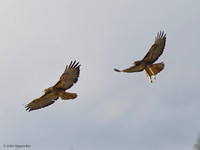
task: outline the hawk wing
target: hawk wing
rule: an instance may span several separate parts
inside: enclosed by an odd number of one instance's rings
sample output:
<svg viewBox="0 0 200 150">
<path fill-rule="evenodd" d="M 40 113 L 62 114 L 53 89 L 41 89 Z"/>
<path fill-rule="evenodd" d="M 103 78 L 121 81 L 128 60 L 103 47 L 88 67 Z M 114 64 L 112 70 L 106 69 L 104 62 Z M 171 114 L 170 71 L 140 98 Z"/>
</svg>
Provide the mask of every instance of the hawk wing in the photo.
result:
<svg viewBox="0 0 200 150">
<path fill-rule="evenodd" d="M 67 65 L 65 70 L 64 72 L 61 76 L 59 81 L 52 87 L 55 88 L 66 90 L 73 86 L 78 80 L 79 75 L 80 71 L 80 66 L 78 62 L 76 64 L 76 61 L 72 62 L 72 60 L 69 66 Z"/>
<path fill-rule="evenodd" d="M 133 66 L 123 70 L 113 69 L 118 72 L 123 72 L 130 73 L 143 71 L 143 68 L 139 65 L 137 66 Z"/>
<path fill-rule="evenodd" d="M 142 61 L 144 61 L 150 63 L 154 63 L 160 56 L 162 54 L 165 47 L 166 39 L 166 34 L 164 34 L 164 30 L 162 33 L 161 31 L 157 33 L 157 37 L 155 39 L 155 43 L 153 44 L 148 52 L 145 56 Z"/>
<path fill-rule="evenodd" d="M 50 105 L 54 103 L 59 97 L 54 94 L 54 92 L 49 92 L 51 93 L 46 93 L 39 98 L 36 99 L 31 102 L 25 107 L 28 112 L 29 110 L 29 112 L 33 110 L 39 109 Z"/>
</svg>

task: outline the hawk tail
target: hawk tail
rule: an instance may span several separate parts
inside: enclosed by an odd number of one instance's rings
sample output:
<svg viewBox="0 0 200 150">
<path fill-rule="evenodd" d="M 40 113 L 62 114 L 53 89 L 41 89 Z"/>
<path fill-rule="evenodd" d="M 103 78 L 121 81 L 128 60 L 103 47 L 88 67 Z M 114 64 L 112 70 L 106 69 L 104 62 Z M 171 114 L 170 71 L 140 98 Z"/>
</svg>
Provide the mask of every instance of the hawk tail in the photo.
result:
<svg viewBox="0 0 200 150">
<path fill-rule="evenodd" d="M 76 93 L 62 92 L 59 94 L 59 97 L 63 100 L 75 99 L 77 96 L 77 94 Z"/>
<path fill-rule="evenodd" d="M 159 72 L 163 70 L 164 66 L 164 64 L 162 61 L 161 63 L 153 64 L 144 69 L 144 70 L 146 74 L 149 78 L 150 83 L 152 83 L 151 77 L 153 74 L 153 78 L 156 79 L 155 75 L 159 73 Z"/>
<path fill-rule="evenodd" d="M 152 64 L 152 66 L 150 67 L 154 74 L 155 75 L 159 73 L 159 72 L 163 70 L 164 66 L 164 63 L 162 62 L 160 63 Z"/>
</svg>

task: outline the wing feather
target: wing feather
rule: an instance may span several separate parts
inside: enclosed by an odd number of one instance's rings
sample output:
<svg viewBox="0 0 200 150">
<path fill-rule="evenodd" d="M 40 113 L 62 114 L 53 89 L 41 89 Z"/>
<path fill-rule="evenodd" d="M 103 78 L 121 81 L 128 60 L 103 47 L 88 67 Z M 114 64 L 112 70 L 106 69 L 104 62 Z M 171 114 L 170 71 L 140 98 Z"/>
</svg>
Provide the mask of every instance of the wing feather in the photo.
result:
<svg viewBox="0 0 200 150">
<path fill-rule="evenodd" d="M 31 102 L 25 107 L 28 112 L 29 110 L 29 112 L 33 110 L 39 109 L 45 107 L 46 107 L 54 103 L 59 97 L 57 96 L 52 92 L 48 93 L 46 93 L 39 98 L 36 99 Z"/>
<path fill-rule="evenodd" d="M 63 74 L 61 76 L 59 81 L 52 87 L 57 88 L 61 89 L 66 90 L 72 87 L 78 80 L 78 79 L 80 72 L 80 66 L 79 62 L 74 61 L 73 63 L 72 60 L 69 66 L 67 65 L 65 70 Z"/>
<path fill-rule="evenodd" d="M 148 62 L 149 63 L 153 63 L 160 57 L 164 50 L 166 42 L 166 35 L 163 30 L 163 32 L 161 32 L 161 31 L 157 33 L 157 37 L 155 38 L 155 42 L 151 47 L 147 54 L 145 56 L 142 61 Z"/>
<path fill-rule="evenodd" d="M 118 72 L 123 72 L 130 73 L 143 71 L 143 69 L 141 65 L 137 66 L 133 66 L 123 70 L 113 69 Z"/>
</svg>

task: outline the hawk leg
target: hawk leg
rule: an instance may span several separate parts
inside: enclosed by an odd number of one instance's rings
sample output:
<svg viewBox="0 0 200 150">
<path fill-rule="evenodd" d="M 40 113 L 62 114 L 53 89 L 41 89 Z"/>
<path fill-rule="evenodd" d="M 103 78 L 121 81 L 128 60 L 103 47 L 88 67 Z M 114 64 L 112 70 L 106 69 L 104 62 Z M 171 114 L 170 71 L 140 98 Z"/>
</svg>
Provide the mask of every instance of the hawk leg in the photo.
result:
<svg viewBox="0 0 200 150">
<path fill-rule="evenodd" d="M 149 78 L 150 83 L 152 83 L 151 76 L 149 73 L 149 70 L 147 68 L 145 69 L 144 70 L 146 74 Z"/>
<path fill-rule="evenodd" d="M 155 75 L 153 71 L 149 66 L 148 68 L 149 70 L 153 76 L 154 79 L 156 79 Z"/>
</svg>

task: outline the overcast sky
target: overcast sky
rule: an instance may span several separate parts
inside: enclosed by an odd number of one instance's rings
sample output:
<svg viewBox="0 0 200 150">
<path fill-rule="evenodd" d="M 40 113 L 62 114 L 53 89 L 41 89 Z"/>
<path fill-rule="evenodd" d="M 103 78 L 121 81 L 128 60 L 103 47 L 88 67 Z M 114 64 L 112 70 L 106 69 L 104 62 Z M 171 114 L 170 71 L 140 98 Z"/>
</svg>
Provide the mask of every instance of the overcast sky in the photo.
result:
<svg viewBox="0 0 200 150">
<path fill-rule="evenodd" d="M 6 144 L 32 145 L 28 150 L 106 150 L 193 150 L 200 130 L 200 87 L 200 61 L 200 51 L 199 47 L 200 39 L 200 0 L 194 0 L 100 0 L 4 0 L 0 0 L 0 68 L 1 72 L 0 85 L 0 113 L 0 149 L 10 150 L 18 148 L 3 148 Z M 74 101 L 63 101 L 59 99 L 56 103 L 48 107 L 30 112 L 25 111 L 24 106 L 36 98 L 42 95 L 42 90 L 55 84 L 66 67 L 73 60 L 80 61 L 81 67 L 80 76 L 78 81 L 68 92 L 77 92 L 78 96 Z M 123 69 L 132 65 L 133 61 L 142 59 L 154 42 L 156 34 L 163 29 L 167 35 L 166 47 L 163 54 L 157 62 L 165 62 L 165 69 L 157 75 L 157 79 L 150 83 L 144 72 L 129 74 L 113 72 L 114 68 Z"/>
</svg>

